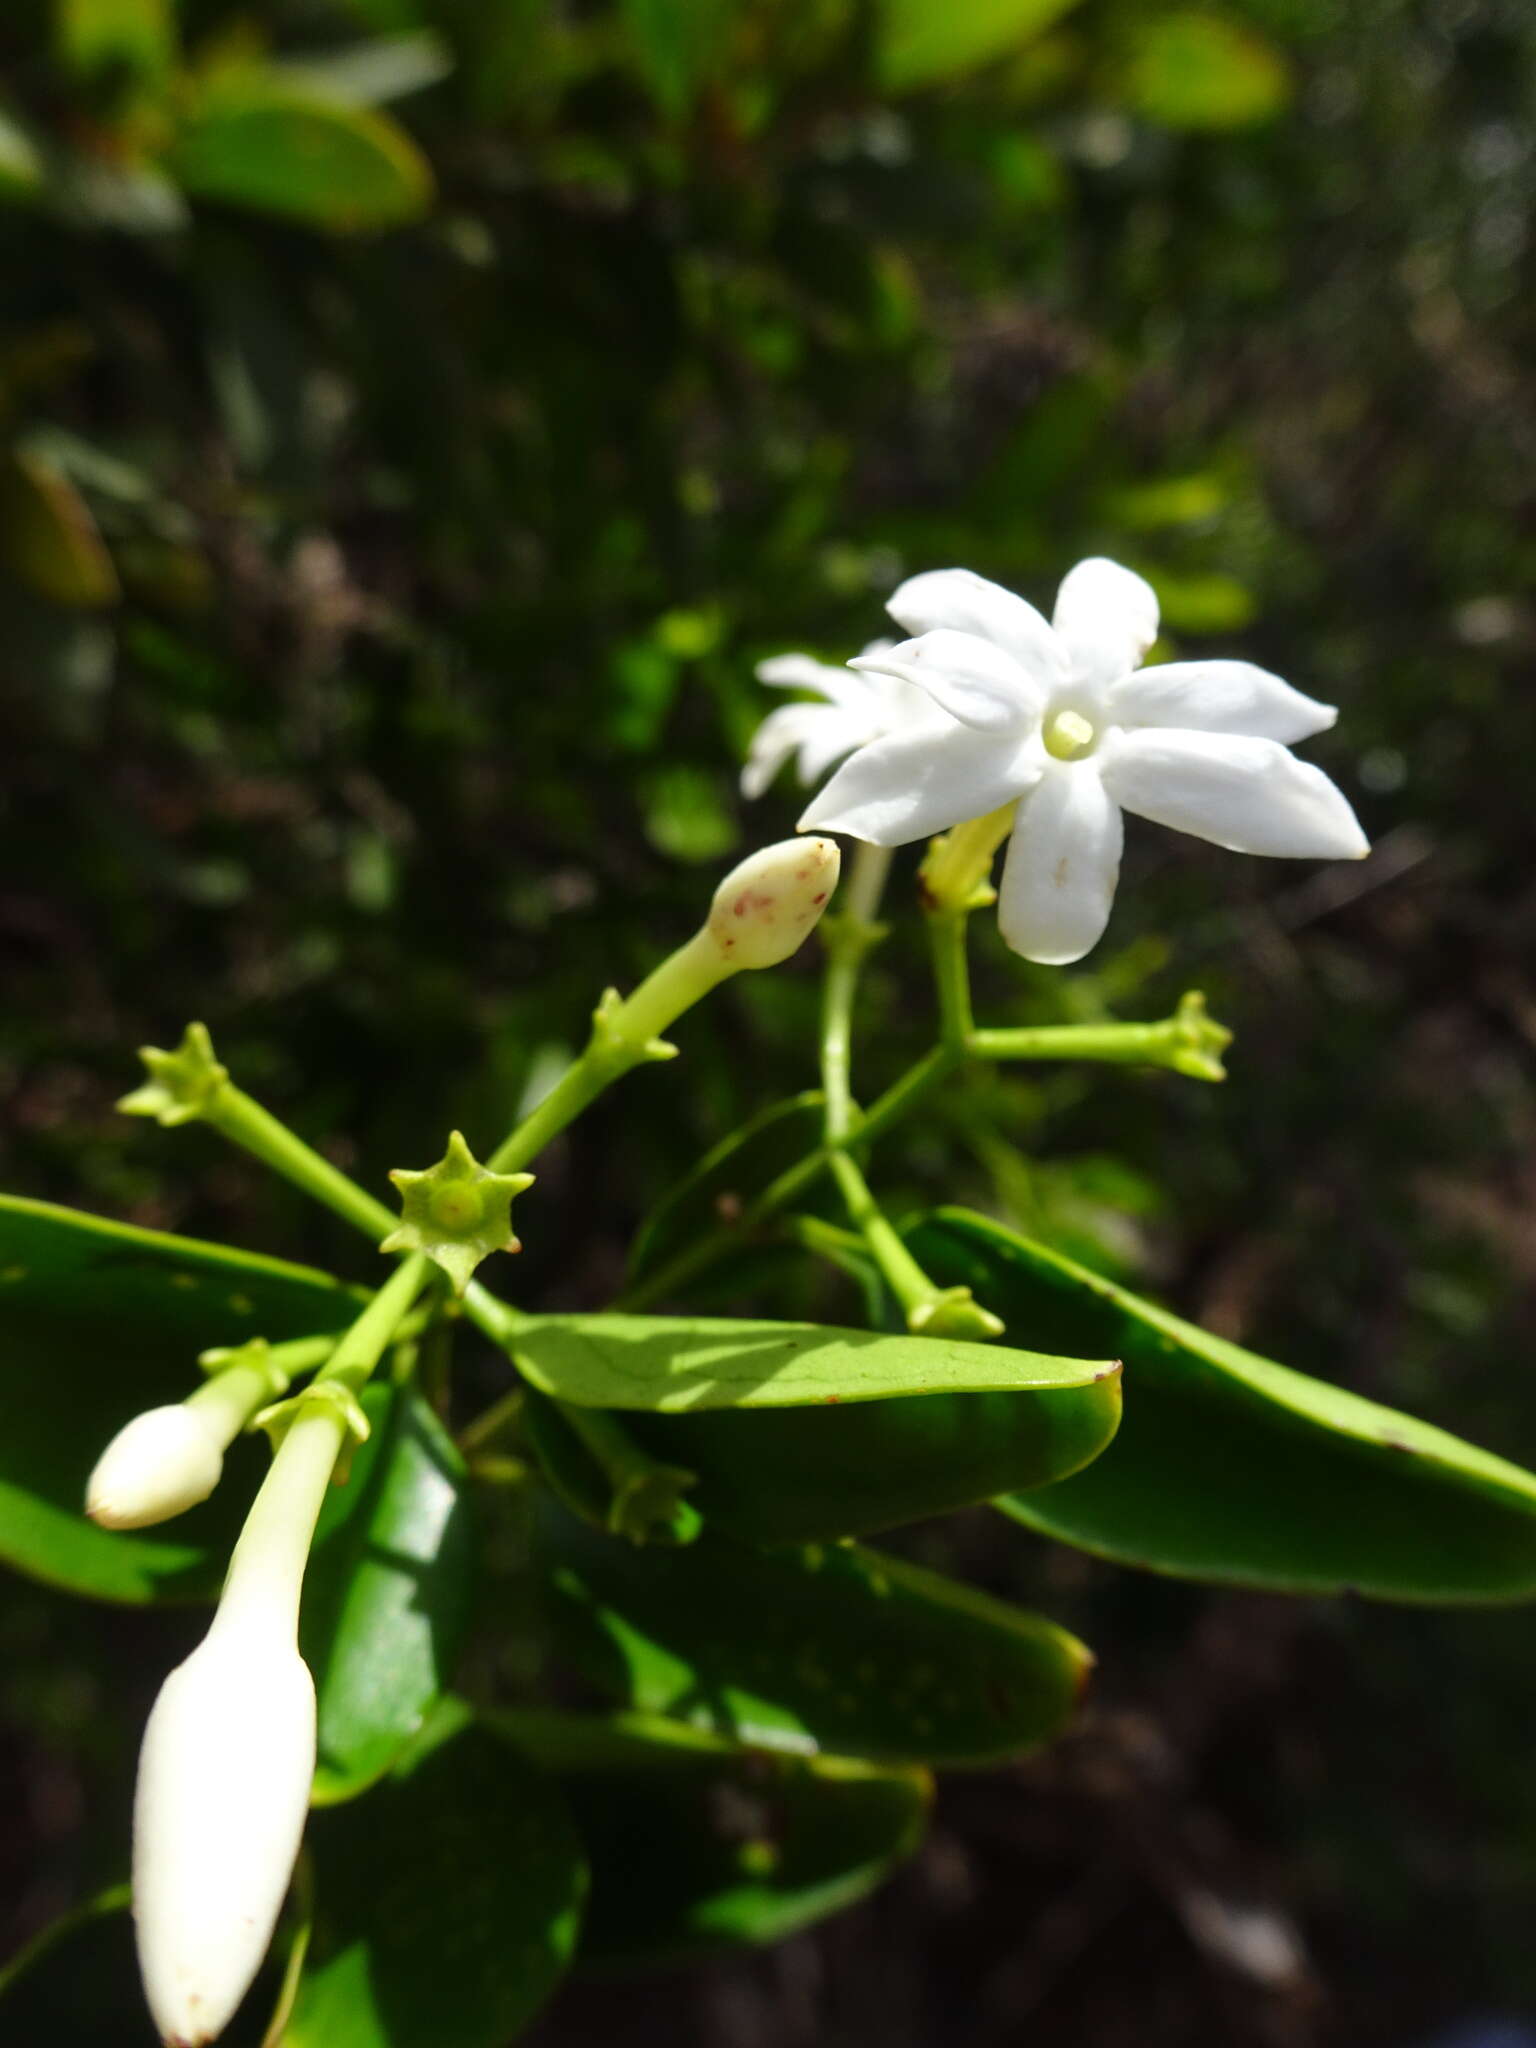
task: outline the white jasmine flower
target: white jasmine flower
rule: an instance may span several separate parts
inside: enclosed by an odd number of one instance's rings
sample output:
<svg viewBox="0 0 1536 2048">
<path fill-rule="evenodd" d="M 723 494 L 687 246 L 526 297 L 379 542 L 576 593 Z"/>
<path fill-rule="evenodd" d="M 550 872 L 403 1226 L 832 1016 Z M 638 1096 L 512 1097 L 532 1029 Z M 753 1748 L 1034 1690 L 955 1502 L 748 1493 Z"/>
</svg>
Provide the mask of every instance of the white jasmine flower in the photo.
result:
<svg viewBox="0 0 1536 2048">
<path fill-rule="evenodd" d="M 813 690 L 823 701 L 789 703 L 769 713 L 753 737 L 741 775 L 742 793 L 751 800 L 762 795 L 787 759 L 798 754 L 797 771 L 802 786 L 817 782 L 835 762 L 863 744 L 914 723 L 948 725 L 950 721 L 937 712 L 928 694 L 893 675 L 826 664 L 799 652 L 767 659 L 756 667 L 757 678 L 772 687 Z M 891 648 L 890 640 L 877 640 L 864 649 L 860 659 L 876 657 Z"/>
<path fill-rule="evenodd" d="M 999 895 L 999 923 L 1007 944 L 1031 960 L 1064 964 L 1086 955 L 1105 929 L 1118 875 L 1125 810 L 1244 853 L 1297 858 L 1359 858 L 1369 846 L 1346 798 L 1320 770 L 1293 757 L 1288 745 L 1329 728 L 1338 714 L 1253 664 L 1229 659 L 1138 667 L 1158 631 L 1157 597 L 1142 577 L 1106 559 L 1082 561 L 1062 582 L 1051 623 L 1021 598 L 965 570 L 936 571 L 911 578 L 893 594 L 887 609 L 915 638 L 856 662 L 923 688 L 952 723 L 898 729 L 860 747 L 805 810 L 799 829 L 836 830 L 884 846 L 900 845 L 1017 804 Z"/>
</svg>

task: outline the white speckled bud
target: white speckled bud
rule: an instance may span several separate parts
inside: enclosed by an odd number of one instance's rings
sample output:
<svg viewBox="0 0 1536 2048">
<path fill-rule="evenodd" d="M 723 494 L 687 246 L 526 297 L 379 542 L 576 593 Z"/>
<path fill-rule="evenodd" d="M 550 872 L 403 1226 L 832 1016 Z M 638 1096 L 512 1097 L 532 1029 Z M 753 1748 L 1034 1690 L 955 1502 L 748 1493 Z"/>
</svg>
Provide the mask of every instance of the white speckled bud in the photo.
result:
<svg viewBox="0 0 1536 2048">
<path fill-rule="evenodd" d="M 790 958 L 819 920 L 837 883 L 840 865 L 839 846 L 828 838 L 802 836 L 761 849 L 730 871 L 715 893 L 706 928 L 729 970 L 768 968 Z"/>
<path fill-rule="evenodd" d="M 183 1404 L 157 1407 L 135 1416 L 111 1440 L 91 1473 L 86 1492 L 86 1512 L 98 1525 L 115 1530 L 139 1529 L 175 1517 L 210 1496 L 221 1476 L 225 1443 L 215 1416 Z"/>
</svg>

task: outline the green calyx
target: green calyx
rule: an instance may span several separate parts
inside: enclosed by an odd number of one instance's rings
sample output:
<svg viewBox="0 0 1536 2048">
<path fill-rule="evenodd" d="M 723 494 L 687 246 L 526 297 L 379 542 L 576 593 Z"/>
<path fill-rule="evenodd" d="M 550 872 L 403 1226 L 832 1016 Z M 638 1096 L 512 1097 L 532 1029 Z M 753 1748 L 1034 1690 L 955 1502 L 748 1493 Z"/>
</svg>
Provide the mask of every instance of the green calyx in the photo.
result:
<svg viewBox="0 0 1536 2048">
<path fill-rule="evenodd" d="M 164 1127 L 174 1127 L 204 1116 L 213 1099 L 229 1080 L 228 1070 L 217 1060 L 207 1027 L 199 1021 L 188 1024 L 180 1044 L 174 1051 L 148 1046 L 140 1048 L 139 1055 L 147 1070 L 146 1082 L 120 1099 L 116 1106 L 122 1113 L 154 1117 Z"/>
<path fill-rule="evenodd" d="M 1209 1016 L 1203 992 L 1190 991 L 1183 996 L 1170 1023 L 1171 1039 L 1168 1063 L 1174 1070 L 1192 1078 L 1216 1082 L 1227 1078 L 1220 1055 L 1232 1041 L 1233 1033 Z"/>
<path fill-rule="evenodd" d="M 390 1175 L 402 1198 L 402 1222 L 381 1242 L 381 1252 L 418 1252 L 432 1259 L 448 1276 L 456 1295 L 462 1296 L 475 1269 L 492 1251 L 521 1249 L 511 1224 L 511 1201 L 531 1184 L 534 1176 L 526 1173 L 497 1173 L 476 1160 L 459 1131 L 452 1132 L 443 1160 L 423 1171 L 396 1169 Z"/>
<path fill-rule="evenodd" d="M 355 1392 L 342 1381 L 321 1379 L 313 1382 L 298 1393 L 276 1402 L 260 1411 L 252 1418 L 251 1427 L 266 1430 L 275 1452 L 308 1404 L 312 1413 L 314 1404 L 331 1407 L 339 1414 L 353 1443 L 365 1442 L 370 1434 L 370 1423 Z"/>
<path fill-rule="evenodd" d="M 235 1347 L 212 1347 L 198 1354 L 197 1365 L 212 1378 L 233 1370 L 244 1370 L 260 1377 L 271 1399 L 276 1400 L 286 1394 L 290 1383 L 290 1372 L 267 1339 L 258 1335 Z M 290 1345 L 286 1348 L 290 1353 L 296 1348 Z"/>
</svg>

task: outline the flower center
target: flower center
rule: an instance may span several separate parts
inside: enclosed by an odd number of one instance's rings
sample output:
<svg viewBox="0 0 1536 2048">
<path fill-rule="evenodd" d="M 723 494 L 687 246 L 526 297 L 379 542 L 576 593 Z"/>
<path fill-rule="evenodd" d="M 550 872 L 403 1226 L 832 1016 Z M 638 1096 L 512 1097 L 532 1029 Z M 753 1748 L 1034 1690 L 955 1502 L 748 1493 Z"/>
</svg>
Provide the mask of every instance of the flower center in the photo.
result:
<svg viewBox="0 0 1536 2048">
<path fill-rule="evenodd" d="M 484 1218 L 484 1199 L 479 1189 L 471 1185 L 449 1185 L 439 1189 L 431 1196 L 430 1207 L 433 1220 L 439 1227 L 451 1233 L 464 1232 L 477 1228 Z"/>
<path fill-rule="evenodd" d="M 1076 710 L 1062 709 L 1049 717 L 1044 725 L 1043 738 L 1047 752 L 1056 760 L 1069 761 L 1079 759 L 1093 748 L 1098 738 L 1097 730 L 1091 721 Z"/>
</svg>

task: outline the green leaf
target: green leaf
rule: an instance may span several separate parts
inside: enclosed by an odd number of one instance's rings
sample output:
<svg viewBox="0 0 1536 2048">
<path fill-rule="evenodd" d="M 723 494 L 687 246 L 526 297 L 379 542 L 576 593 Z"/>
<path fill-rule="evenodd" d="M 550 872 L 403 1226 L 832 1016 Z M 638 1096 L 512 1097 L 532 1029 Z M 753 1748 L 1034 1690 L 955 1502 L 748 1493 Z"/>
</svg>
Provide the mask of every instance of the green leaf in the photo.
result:
<svg viewBox="0 0 1536 2048">
<path fill-rule="evenodd" d="M 0 561 L 21 583 L 51 602 L 66 607 L 100 607 L 115 603 L 121 595 L 117 574 L 88 506 L 73 485 L 54 464 L 30 449 L 18 448 L 0 458 Z"/>
<path fill-rule="evenodd" d="M 638 68 L 657 103 L 674 120 L 686 115 L 703 84 L 721 63 L 737 11 L 737 0 L 651 0 L 621 0 L 621 12 Z"/>
<path fill-rule="evenodd" d="M 331 97 L 291 74 L 243 68 L 217 73 L 205 81 L 174 142 L 167 164 L 189 193 L 284 216 L 333 231 L 374 231 L 419 217 L 429 205 L 433 183 L 427 162 L 405 130 L 387 114 Z"/>
<path fill-rule="evenodd" d="M 967 1764 L 1017 1755 L 1059 1730 L 1081 1694 L 1092 1659 L 1081 1642 L 1034 1615 L 891 1557 L 852 1545 L 815 1546 L 766 1554 L 714 1537 L 680 1550 L 642 1549 L 597 1533 L 546 1501 L 537 1524 L 541 1576 L 556 1641 L 616 1703 L 677 1718 L 733 1740 L 801 1753 L 822 1750 L 886 1761 Z"/>
<path fill-rule="evenodd" d="M 501 2048 L 549 1997 L 574 1949 L 587 1880 L 581 1846 L 559 1793 L 544 1773 L 460 1708 L 442 1715 L 420 1744 L 364 1799 L 313 1814 L 307 1839 L 314 1861 L 315 1933 L 281 2048 Z"/>
<path fill-rule="evenodd" d="M 630 1256 L 629 1277 L 632 1284 L 653 1275 L 708 1233 L 736 1220 L 750 1201 L 783 1172 L 821 1146 L 824 1099 L 819 1091 L 809 1091 L 767 1107 L 708 1151 L 692 1173 L 663 1196 L 637 1234 Z"/>
<path fill-rule="evenodd" d="M 171 0 L 54 0 L 57 42 L 62 59 L 75 74 L 88 77 L 119 69 L 146 79 L 162 79 L 170 73 L 177 51 Z"/>
<path fill-rule="evenodd" d="M 198 1351 L 260 1335 L 275 1340 L 342 1329 L 356 1314 L 360 1297 L 323 1273 L 219 1246 L 134 1228 L 47 1204 L 0 1197 L 0 1559 L 40 1579 L 81 1594 L 125 1602 L 212 1597 L 217 1592 L 240 1521 L 265 1463 L 264 1448 L 248 1438 L 230 1449 L 223 1482 L 210 1501 L 158 1529 L 110 1533 L 87 1521 L 82 1510 L 85 1483 L 97 1457 L 117 1430 L 141 1409 L 181 1398 L 199 1384 Z"/>
<path fill-rule="evenodd" d="M 884 1334 L 813 1324 L 716 1317 L 656 1317 L 617 1313 L 531 1317 L 518 1331 L 511 1347 L 517 1363 L 531 1382 L 556 1399 L 584 1406 L 672 1413 L 710 1409 L 762 1409 L 869 1402 L 944 1392 L 1076 1388 L 1108 1378 L 1117 1370 L 1114 1361 L 1059 1358 L 949 1338 Z"/>
<path fill-rule="evenodd" d="M 947 0 L 941 5 L 932 0 L 878 0 L 876 52 L 879 82 L 889 90 L 901 92 L 945 82 L 1016 52 L 1078 4 L 1076 0 Z"/>
<path fill-rule="evenodd" d="M 1188 1577 L 1294 1592 L 1358 1592 L 1389 1599 L 1452 1602 L 1525 1598 L 1536 1592 L 1536 1477 L 1433 1427 L 1263 1359 L 1169 1314 L 1058 1255 L 966 1211 L 943 1210 L 910 1238 L 915 1253 L 937 1276 L 974 1285 L 1017 1325 L 1050 1340 L 1115 1346 L 1126 1360 L 1126 1414 L 1119 1437 L 1098 1464 L 1061 1484 L 999 1504 L 1030 1528 L 1121 1562 Z"/>
<path fill-rule="evenodd" d="M 1139 22 L 1120 82 L 1128 106 L 1147 119 L 1171 128 L 1217 130 L 1246 126 L 1271 119 L 1286 106 L 1291 94 L 1290 73 L 1283 57 L 1250 26 L 1207 12 L 1187 9 Z"/>
<path fill-rule="evenodd" d="M 686 1499 L 716 1528 L 757 1543 L 812 1542 L 868 1534 L 1060 1479 L 1096 1457 L 1113 1436 L 1120 1412 L 1119 1372 L 1085 1387 L 1030 1393 L 967 1393 L 808 1408 L 625 1416 L 626 1428 L 652 1458 L 697 1475 Z M 539 1419 L 534 1445 L 561 1498 L 583 1515 L 604 1522 L 610 1490 L 559 1411 L 548 1406 Z"/>
<path fill-rule="evenodd" d="M 430 1407 L 412 1390 L 375 1382 L 361 1396 L 372 1434 L 354 1451 L 347 1485 L 330 1489 L 305 1582 L 300 1641 L 318 1689 L 317 1804 L 348 1798 L 382 1775 L 422 1726 L 430 1709 L 449 1684 L 469 1619 L 474 1549 L 462 1461 Z"/>
<path fill-rule="evenodd" d="M 517 1712 L 498 1717 L 498 1726 L 557 1778 L 583 1838 L 592 1872 L 592 1888 L 580 1950 L 582 1962 L 607 1966 L 709 1954 L 737 1944 L 774 1943 L 861 1898 L 919 1844 L 931 1791 L 926 1772 L 875 1767 L 860 1761 L 743 1751 L 679 1724 L 640 1716 L 594 1717 Z"/>
</svg>

